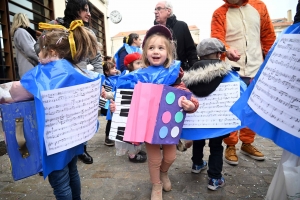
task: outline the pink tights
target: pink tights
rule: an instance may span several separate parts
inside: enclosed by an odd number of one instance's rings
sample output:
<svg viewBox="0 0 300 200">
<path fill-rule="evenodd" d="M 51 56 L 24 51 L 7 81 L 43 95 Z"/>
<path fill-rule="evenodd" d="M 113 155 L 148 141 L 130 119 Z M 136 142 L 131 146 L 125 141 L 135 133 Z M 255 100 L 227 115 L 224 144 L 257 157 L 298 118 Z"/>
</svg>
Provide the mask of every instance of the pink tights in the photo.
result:
<svg viewBox="0 0 300 200">
<path fill-rule="evenodd" d="M 161 183 L 160 178 L 160 171 L 165 172 L 167 172 L 172 164 L 176 158 L 176 145 L 162 145 L 163 150 L 161 152 L 160 147 L 160 145 L 157 145 L 145 143 L 146 145 L 148 160 L 148 165 L 150 176 L 151 181 L 153 184 L 157 183 Z"/>
</svg>

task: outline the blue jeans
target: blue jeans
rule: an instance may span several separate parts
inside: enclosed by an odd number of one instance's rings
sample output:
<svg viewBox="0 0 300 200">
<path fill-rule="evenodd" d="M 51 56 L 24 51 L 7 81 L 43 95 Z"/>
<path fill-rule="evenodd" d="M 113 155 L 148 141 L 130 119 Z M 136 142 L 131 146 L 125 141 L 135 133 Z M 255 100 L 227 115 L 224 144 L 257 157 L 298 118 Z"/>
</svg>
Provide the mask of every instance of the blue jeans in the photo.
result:
<svg viewBox="0 0 300 200">
<path fill-rule="evenodd" d="M 76 156 L 61 170 L 59 170 L 51 172 L 48 177 L 49 182 L 52 187 L 54 191 L 54 194 L 57 200 L 80 200 L 81 188 L 80 179 L 77 168 L 77 156 Z"/>
</svg>

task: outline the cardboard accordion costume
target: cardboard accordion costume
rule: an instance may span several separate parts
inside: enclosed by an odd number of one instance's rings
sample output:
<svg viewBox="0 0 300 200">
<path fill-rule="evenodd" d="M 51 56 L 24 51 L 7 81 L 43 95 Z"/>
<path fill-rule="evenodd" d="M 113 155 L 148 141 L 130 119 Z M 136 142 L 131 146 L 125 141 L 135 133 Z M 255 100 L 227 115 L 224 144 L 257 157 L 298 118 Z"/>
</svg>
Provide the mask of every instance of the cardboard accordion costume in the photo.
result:
<svg viewBox="0 0 300 200">
<path fill-rule="evenodd" d="M 134 90 L 124 136 L 124 141 L 136 143 L 145 142 L 153 144 L 177 144 L 180 138 L 183 124 L 186 114 L 181 105 L 181 101 L 183 97 L 190 99 L 192 94 L 189 92 L 165 85 L 160 84 L 144 83 L 139 82 L 135 87 Z"/>
<path fill-rule="evenodd" d="M 1 112 L 3 129 L 5 133 L 7 151 L 10 159 L 12 171 L 12 176 L 15 181 L 37 174 L 38 172 L 42 170 L 42 160 L 41 153 L 39 149 L 39 141 L 37 125 L 36 114 L 35 106 L 34 101 L 26 101 L 22 102 L 7 104 L 0 104 L 0 108 Z"/>
</svg>

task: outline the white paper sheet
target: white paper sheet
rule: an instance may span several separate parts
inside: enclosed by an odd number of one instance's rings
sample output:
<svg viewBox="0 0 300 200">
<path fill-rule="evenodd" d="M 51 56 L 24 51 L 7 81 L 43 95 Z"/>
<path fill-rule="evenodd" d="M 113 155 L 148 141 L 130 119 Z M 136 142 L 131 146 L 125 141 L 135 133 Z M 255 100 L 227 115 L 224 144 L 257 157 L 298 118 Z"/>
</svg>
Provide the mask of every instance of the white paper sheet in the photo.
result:
<svg viewBox="0 0 300 200">
<path fill-rule="evenodd" d="M 295 136 L 300 138 L 300 34 L 288 34 L 283 36 L 276 46 L 264 68 L 254 88 L 248 101 L 249 106 L 259 115 L 267 121 L 279 128 Z"/>
<path fill-rule="evenodd" d="M 221 83 L 215 91 L 208 96 L 203 98 L 198 98 L 199 103 L 199 107 L 196 112 L 191 114 L 187 114 L 183 127 L 184 128 L 230 128 L 239 126 L 241 123 L 239 119 L 234 115 L 229 110 L 233 104 L 237 101 L 240 96 L 240 82 L 230 82 L 228 83 Z"/>
<path fill-rule="evenodd" d="M 98 108 L 100 92 L 100 80 L 75 86 L 41 92 L 43 104 L 45 109 L 45 124 L 44 137 L 47 155 L 51 155 L 65 150 L 71 148 L 88 140 L 91 139 L 97 130 L 98 114 Z"/>
</svg>

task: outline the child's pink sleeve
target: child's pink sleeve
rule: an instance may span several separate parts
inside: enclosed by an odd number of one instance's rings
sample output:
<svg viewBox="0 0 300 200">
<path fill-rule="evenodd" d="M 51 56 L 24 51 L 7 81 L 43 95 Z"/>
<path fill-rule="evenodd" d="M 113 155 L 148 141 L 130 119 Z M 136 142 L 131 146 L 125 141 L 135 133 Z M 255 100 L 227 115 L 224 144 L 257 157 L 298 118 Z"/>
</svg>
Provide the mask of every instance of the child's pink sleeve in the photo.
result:
<svg viewBox="0 0 300 200">
<path fill-rule="evenodd" d="M 9 91 L 14 102 L 16 102 L 28 100 L 33 99 L 33 95 L 26 90 L 21 84 L 20 81 L 14 81 L 10 90 Z"/>
</svg>

